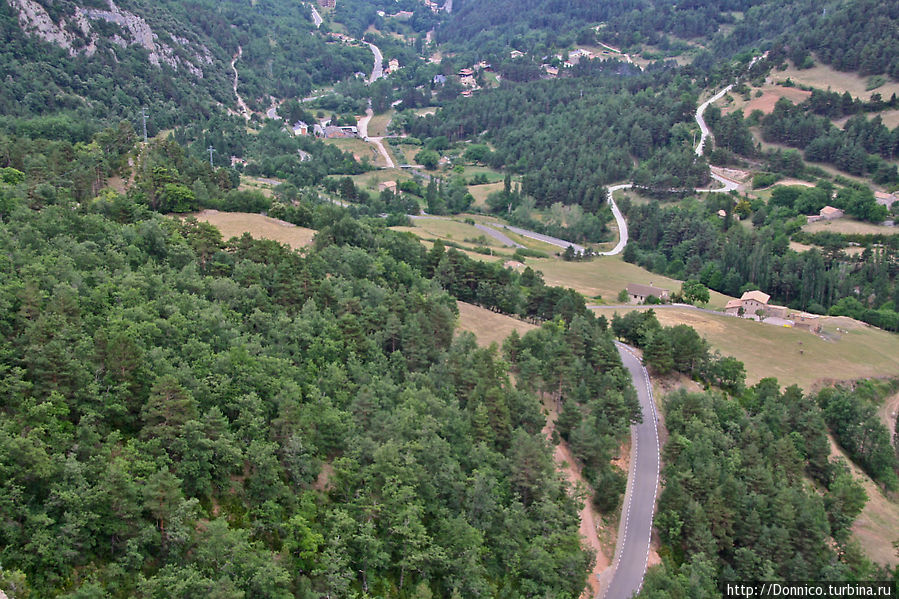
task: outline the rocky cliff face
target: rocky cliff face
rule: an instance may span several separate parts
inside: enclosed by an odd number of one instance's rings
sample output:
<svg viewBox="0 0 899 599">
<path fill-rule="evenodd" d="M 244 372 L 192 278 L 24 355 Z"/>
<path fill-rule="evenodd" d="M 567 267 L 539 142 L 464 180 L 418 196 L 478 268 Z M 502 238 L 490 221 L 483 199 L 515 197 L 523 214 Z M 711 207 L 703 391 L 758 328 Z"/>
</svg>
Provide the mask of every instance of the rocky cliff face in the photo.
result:
<svg viewBox="0 0 899 599">
<path fill-rule="evenodd" d="M 170 36 L 173 45 L 163 42 L 143 18 L 133 13 L 119 9 L 113 0 L 108 0 L 108 10 L 77 7 L 71 15 L 55 21 L 44 7 L 34 0 L 8 0 L 11 7 L 18 12 L 18 21 L 25 32 L 66 49 L 72 57 L 81 54 L 92 57 L 98 50 L 98 42 L 103 38 L 92 26 L 93 22 L 102 21 L 118 26 L 119 32 L 105 38 L 117 46 L 139 45 L 147 50 L 150 62 L 156 66 L 165 64 L 176 70 L 184 69 L 200 79 L 204 74 L 203 68 L 213 64 L 214 60 L 210 51 L 205 45 L 191 42 L 184 37 Z"/>
</svg>

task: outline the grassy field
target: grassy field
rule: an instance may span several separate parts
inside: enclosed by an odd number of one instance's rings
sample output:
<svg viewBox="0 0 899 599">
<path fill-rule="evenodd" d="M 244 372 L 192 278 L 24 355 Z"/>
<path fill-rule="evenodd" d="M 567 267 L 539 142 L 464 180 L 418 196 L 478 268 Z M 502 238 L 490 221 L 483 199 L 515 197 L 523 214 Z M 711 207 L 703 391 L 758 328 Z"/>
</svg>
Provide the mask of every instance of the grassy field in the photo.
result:
<svg viewBox="0 0 899 599">
<path fill-rule="evenodd" d="M 336 138 L 325 140 L 325 143 L 338 147 L 341 150 L 353 154 L 356 159 L 360 161 L 367 157 L 372 165 L 379 167 L 386 167 L 386 163 L 383 157 L 374 145 L 366 142 L 358 138 Z"/>
<path fill-rule="evenodd" d="M 899 228 L 895 227 L 887 227 L 863 222 L 848 218 L 844 218 L 831 221 L 822 220 L 802 226 L 802 230 L 811 233 L 825 231 L 837 233 L 852 234 L 883 234 L 888 235 L 899 234 Z"/>
<path fill-rule="evenodd" d="M 880 115 L 884 125 L 891 130 L 896 128 L 899 124 L 899 110 L 889 110 L 878 113 Z M 870 116 L 873 118 L 874 114 Z"/>
<path fill-rule="evenodd" d="M 789 248 L 797 252 L 802 252 L 807 251 L 815 247 L 822 252 L 822 248 L 816 246 L 803 244 L 793 241 L 789 241 Z M 851 246 L 841 250 L 849 256 L 857 256 L 864 252 L 864 248 L 860 247 Z"/>
<path fill-rule="evenodd" d="M 208 223 L 218 228 L 226 240 L 232 237 L 239 237 L 245 233 L 249 233 L 254 239 L 268 239 L 283 243 L 297 249 L 310 245 L 312 241 L 316 231 L 267 217 L 260 214 L 221 212 L 214 210 L 206 210 L 193 215 L 199 220 Z"/>
<path fill-rule="evenodd" d="M 493 254 L 481 254 L 470 249 L 475 245 L 461 243 L 462 248 L 452 248 L 460 251 L 471 259 L 486 262 L 504 262 L 510 260 L 512 256 L 511 252 L 495 248 L 490 248 Z M 403 232 L 412 232 L 417 235 L 427 250 L 429 250 L 433 247 L 435 239 L 432 237 L 423 237 L 420 233 L 416 233 L 413 228 L 403 227 L 395 227 L 392 229 Z"/>
<path fill-rule="evenodd" d="M 464 302 L 457 302 L 459 310 L 459 318 L 458 329 L 476 334 L 479 346 L 487 346 L 494 342 L 500 345 L 515 329 L 522 335 L 536 328 L 535 325 Z"/>
<path fill-rule="evenodd" d="M 879 486 L 874 483 L 862 470 L 855 465 L 829 434 L 831 449 L 831 458 L 842 458 L 849 466 L 855 478 L 860 481 L 868 496 L 868 500 L 861 513 L 852 526 L 852 536 L 859 544 L 865 554 L 875 563 L 895 566 L 899 561 L 899 557 L 892 544 L 899 538 L 899 505 L 885 497 Z"/>
<path fill-rule="evenodd" d="M 899 371 L 899 336 L 863 324 L 844 317 L 826 318 L 824 328 L 830 341 L 804 331 L 761 323 L 750 320 L 705 313 L 683 308 L 666 308 L 655 311 L 662 325 L 686 324 L 694 328 L 724 355 L 731 355 L 743 361 L 746 367 L 748 384 L 752 384 L 765 377 L 776 377 L 782 385 L 796 384 L 805 389 L 829 382 L 871 377 L 896 375 Z M 595 313 L 610 316 L 617 310 L 610 308 L 595 309 Z"/>
<path fill-rule="evenodd" d="M 498 192 L 503 190 L 503 183 L 501 182 L 473 186 L 469 186 L 468 189 L 471 194 L 475 199 L 474 206 L 480 207 L 485 209 L 487 208 L 486 201 L 487 196 L 494 192 Z"/>
<path fill-rule="evenodd" d="M 783 71 L 773 70 L 769 78 L 776 82 L 782 82 L 789 78 L 796 84 L 809 86 L 824 90 L 828 89 L 841 93 L 848 91 L 852 96 L 868 100 L 873 93 L 880 93 L 883 98 L 889 99 L 892 93 L 899 94 L 899 83 L 890 81 L 874 90 L 866 90 L 868 79 L 855 73 L 841 72 L 827 66 L 819 64 L 812 68 L 800 70 L 790 63 L 789 68 Z"/>
<path fill-rule="evenodd" d="M 245 175 L 241 175 L 239 190 L 258 191 L 267 197 L 272 197 L 274 187 L 283 182 L 279 180 L 263 178 L 252 177 Z"/>
<path fill-rule="evenodd" d="M 765 115 L 773 112 L 775 104 L 783 96 L 795 104 L 799 104 L 811 96 L 811 92 L 792 87 L 765 84 L 760 88 L 751 88 L 749 101 L 744 100 L 741 95 L 731 92 L 716 103 L 722 107 L 722 112 L 727 113 L 742 109 L 745 116 L 749 116 L 754 110 L 761 110 Z M 756 97 L 757 90 L 762 92 L 761 97 Z"/>
<path fill-rule="evenodd" d="M 354 182 L 357 187 L 371 191 L 377 192 L 379 183 L 392 180 L 398 182 L 403 180 L 412 179 L 412 175 L 407 171 L 400 169 L 383 169 L 358 175 L 354 175 L 350 177 Z"/>
<path fill-rule="evenodd" d="M 379 115 L 375 114 L 371 119 L 368 126 L 368 133 L 370 137 L 382 137 L 387 135 L 387 128 L 394 115 L 394 109 Z"/>
<path fill-rule="evenodd" d="M 483 232 L 471 225 L 463 222 L 441 218 L 423 218 L 413 220 L 414 227 L 396 227 L 397 230 L 410 231 L 420 236 L 432 239 L 440 239 L 462 243 L 467 239 L 478 239 L 482 237 L 486 238 L 483 242 L 477 241 L 477 245 L 490 246 L 500 248 L 501 244 Z"/>
<path fill-rule="evenodd" d="M 554 259 L 528 259 L 527 264 L 543 272 L 546 284 L 573 288 L 589 298 L 600 296 L 606 304 L 617 304 L 617 294 L 629 283 L 651 284 L 655 286 L 673 291 L 680 290 L 681 282 L 664 276 L 652 273 L 638 266 L 625 262 L 618 256 L 612 257 L 599 257 L 587 262 L 566 262 Z M 723 308 L 727 301 L 732 298 L 716 292 L 712 291 L 710 304 L 711 308 Z"/>
<path fill-rule="evenodd" d="M 476 175 L 482 174 L 486 175 L 490 183 L 502 182 L 504 176 L 502 172 L 484 166 L 476 165 L 465 165 L 463 175 L 466 179 L 470 179 Z"/>
</svg>

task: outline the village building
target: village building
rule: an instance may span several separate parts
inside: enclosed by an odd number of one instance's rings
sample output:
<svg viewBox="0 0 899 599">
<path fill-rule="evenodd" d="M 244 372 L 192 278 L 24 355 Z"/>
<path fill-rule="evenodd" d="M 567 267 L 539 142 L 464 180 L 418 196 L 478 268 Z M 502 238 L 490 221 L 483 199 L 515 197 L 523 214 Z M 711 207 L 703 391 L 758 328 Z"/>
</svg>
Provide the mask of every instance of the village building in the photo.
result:
<svg viewBox="0 0 899 599">
<path fill-rule="evenodd" d="M 588 51 L 581 49 L 576 49 L 568 53 L 568 62 L 573 65 L 577 65 L 582 58 L 586 58 L 588 59 L 593 57 L 592 53 Z"/>
<path fill-rule="evenodd" d="M 313 130 L 316 136 L 328 139 L 350 138 L 358 136 L 358 129 L 354 126 L 336 126 L 327 124 L 323 126 L 319 125 L 314 126 Z"/>
<path fill-rule="evenodd" d="M 309 131 L 309 125 L 302 121 L 297 121 L 293 127 L 293 132 L 295 136 L 304 136 L 308 135 Z"/>
<path fill-rule="evenodd" d="M 441 85 L 445 84 L 447 80 L 446 76 L 441 74 L 436 74 L 433 79 L 433 83 L 436 85 Z"/>
<path fill-rule="evenodd" d="M 398 70 L 400 67 L 398 59 L 394 58 L 389 61 L 388 66 L 390 72 L 394 72 Z"/>
<path fill-rule="evenodd" d="M 755 319 L 756 318 L 771 318 L 785 320 L 787 316 L 788 309 L 784 306 L 769 304 L 770 295 L 758 290 L 744 292 L 740 299 L 729 300 L 725 307 L 725 312 L 729 315 Z"/>
<path fill-rule="evenodd" d="M 798 312 L 790 314 L 790 318 L 793 322 L 793 327 L 816 334 L 820 333 L 821 329 L 821 316 L 809 314 L 802 312 Z"/>
<path fill-rule="evenodd" d="M 327 8 L 335 8 L 336 6 L 336 0 L 318 0 L 318 3 L 320 7 Z"/>
<path fill-rule="evenodd" d="M 464 86 L 472 88 L 477 87 L 477 83 L 474 77 L 470 76 L 460 77 L 460 83 Z"/>
<path fill-rule="evenodd" d="M 513 59 L 518 58 L 524 56 L 524 53 L 517 50 L 512 50 L 510 53 L 510 57 Z"/>
<path fill-rule="evenodd" d="M 663 301 L 669 299 L 669 291 L 665 289 L 659 288 L 651 285 L 634 284 L 632 283 L 627 285 L 626 289 L 631 303 L 645 303 L 649 297 L 655 297 L 658 301 Z"/>
<path fill-rule="evenodd" d="M 808 216 L 806 221 L 809 223 L 816 222 L 822 220 L 833 220 L 841 218 L 844 216 L 844 212 L 837 208 L 830 206 L 826 206 L 820 210 L 818 215 Z"/>
<path fill-rule="evenodd" d="M 469 68 L 463 68 L 458 71 L 458 76 L 461 78 L 469 77 L 473 77 L 475 73 L 473 69 Z"/>
<path fill-rule="evenodd" d="M 398 185 L 397 187 L 397 182 L 393 180 L 390 180 L 379 183 L 378 188 L 379 192 L 388 191 L 393 193 L 397 193 Z"/>
</svg>

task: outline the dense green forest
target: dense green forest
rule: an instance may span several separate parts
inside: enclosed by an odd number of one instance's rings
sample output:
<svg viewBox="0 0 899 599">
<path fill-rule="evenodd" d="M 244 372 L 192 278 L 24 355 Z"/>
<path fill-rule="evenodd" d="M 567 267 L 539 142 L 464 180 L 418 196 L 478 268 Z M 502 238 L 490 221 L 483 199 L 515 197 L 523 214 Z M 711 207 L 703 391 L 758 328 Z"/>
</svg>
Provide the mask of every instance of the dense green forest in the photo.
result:
<svg viewBox="0 0 899 599">
<path fill-rule="evenodd" d="M 334 597 L 576 599 L 585 587 L 594 557 L 581 543 L 578 514 L 583 499 L 553 462 L 553 442 L 567 441 L 603 515 L 617 516 L 627 475 L 611 463 L 642 413 L 614 340 L 637 347 L 653 377 L 684 376 L 702 386 L 703 393 L 674 392 L 664 399 L 668 436 L 658 517 L 662 565 L 648 572 L 641 596 L 663 599 L 717 597 L 721 582 L 759 579 L 886 580 L 897 575 L 869 563 L 849 534 L 868 497 L 844 463 L 829 459 L 828 433 L 873 482 L 892 494 L 899 488 L 897 453 L 876 412 L 895 382 L 862 382 L 807 392 L 766 379 L 747 389 L 744 364 L 720 353 L 688 325 L 662 326 L 652 310 L 596 318 L 581 293 L 547 284 L 542 272 L 474 259 L 451 240 L 426 247 L 414 235 L 390 230 L 424 205 L 430 214 L 462 213 L 476 205 L 471 185 L 503 180 L 485 199 L 486 210 L 516 225 L 583 243 L 609 240 L 607 185 L 628 180 L 659 198 L 709 183 L 709 164 L 752 162 L 760 188 L 779 178 L 822 174 L 802 160 L 825 163 L 887 187 L 898 183 L 899 132 L 869 114 L 897 107 L 896 97 L 861 101 L 820 89 L 798 107 L 782 100 L 771 115 L 706 113 L 716 144 L 707 156 L 694 155 L 699 94 L 746 72 L 750 59 L 770 50 L 747 74 L 754 83 L 789 59 L 802 69 L 820 62 L 867 76 L 899 76 L 898 8 L 876 0 L 608 0 L 455 0 L 453 13 L 435 13 L 418 0 L 340 0 L 316 29 L 309 3 L 280 0 L 28 0 L 56 41 L 47 43 L 22 23 L 21 0 L 0 0 L 0 383 L 0 588 L 13 599 L 312 598 Z M 632 233 L 623 258 L 649 270 L 733 295 L 758 287 L 790 307 L 855 318 L 899 332 L 899 235 L 802 233 L 804 217 L 832 204 L 859 220 L 878 223 L 889 216 L 864 183 L 829 177 L 811 188 L 778 186 L 767 202 L 732 193 L 669 204 L 621 202 Z M 370 192 L 351 177 L 374 169 L 369 160 L 287 129 L 292 122 L 350 124 L 370 106 L 379 116 L 390 111 L 398 153 L 427 167 L 392 191 Z M 225 240 L 214 227 L 182 215 L 202 209 L 259 213 L 316 230 L 313 244 L 300 251 L 248 236 Z M 484 348 L 457 327 L 459 300 L 536 324 L 536 329 Z M 540 65 L 565 49 L 602 42 L 659 59 L 685 54 L 693 64 L 584 60 L 550 81 Z M 403 69 L 368 85 L 373 53 L 362 43 L 340 41 L 334 31 L 376 44 Z M 276 107 L 279 120 L 237 115 L 232 60 L 251 111 Z M 482 89 L 465 99 L 456 72 L 483 60 L 494 64 L 477 75 Z M 269 194 L 246 189 L 242 175 L 277 179 Z M 761 151 L 752 129 L 789 150 Z M 550 407 L 557 415 L 553 439 L 543 433 Z M 148 144 L 139 129 L 141 108 L 149 109 Z M 818 246 L 801 254 L 789 248 L 791 240 Z M 438 171 L 442 155 L 456 164 Z"/>
<path fill-rule="evenodd" d="M 824 103 L 813 102 L 813 98 L 798 107 L 782 97 L 777 103 L 772 113 L 760 119 L 762 136 L 765 141 L 783 144 L 804 150 L 804 158 L 809 161 L 829 163 L 850 174 L 858 176 L 868 175 L 879 184 L 899 183 L 899 174 L 893 161 L 899 153 L 899 127 L 890 129 L 884 125 L 879 114 L 870 119 L 863 114 L 853 114 L 841 129 L 837 127 L 827 118 L 812 113 L 815 112 L 835 112 Z M 888 104 L 879 101 L 880 109 L 886 109 Z M 737 148 L 731 148 L 738 153 L 746 153 Z M 893 104 L 899 106 L 894 97 Z"/>
<path fill-rule="evenodd" d="M 777 194 L 793 200 L 789 206 L 780 205 L 776 196 L 768 205 L 757 203 L 754 210 L 748 201 L 735 206 L 731 198 L 710 197 L 704 203 L 688 202 L 681 206 L 664 206 L 658 203 L 640 205 L 621 202 L 629 223 L 631 239 L 622 257 L 650 270 L 685 280 L 695 278 L 710 288 L 736 297 L 748 289 L 762 289 L 776 301 L 797 309 L 851 316 L 892 331 L 899 331 L 899 283 L 896 256 L 899 237 L 891 236 L 879 248 L 872 244 L 854 258 L 846 255 L 839 240 L 832 240 L 825 248 L 799 252 L 789 248 L 790 236 L 805 220 L 791 221 L 799 202 L 808 202 L 815 211 L 828 202 L 829 192 L 821 188 L 805 188 L 802 192 Z M 845 188 L 836 195 L 846 199 L 846 208 L 851 211 L 856 201 L 860 207 L 876 205 L 870 193 Z M 759 227 L 750 230 L 733 222 L 737 207 Z M 716 213 L 720 209 L 727 210 L 727 218 L 721 220 Z"/>
<path fill-rule="evenodd" d="M 381 219 L 352 218 L 349 210 L 282 187 L 274 199 L 235 190 L 231 172 L 192 158 L 174 141 L 153 142 L 135 155 L 135 134 L 128 124 L 99 132 L 90 142 L 3 137 L 0 192 L 2 340 L 0 446 L 0 581 L 21 596 L 108 597 L 315 597 L 371 593 L 407 597 L 484 595 L 577 597 L 593 557 L 579 545 L 577 503 L 555 468 L 543 432 L 542 396 L 582 409 L 583 420 L 568 418 L 572 445 L 587 459 L 603 508 L 614 509 L 623 491 L 623 478 L 604 458 L 620 443 L 640 410 L 603 319 L 594 319 L 580 294 L 546 285 L 531 269 L 520 274 L 437 245 L 429 252 L 411 235 L 391 232 Z M 315 247 L 301 255 L 273 242 L 233 239 L 225 243 L 212 226 L 164 217 L 154 211 L 189 210 L 211 204 L 225 209 L 270 211 L 318 229 Z M 478 349 L 471 335 L 454 335 L 455 298 L 548 324 L 505 348 Z M 125 169 L 131 158 L 135 165 L 134 183 L 127 196 L 102 188 L 108 176 Z M 508 375 L 507 359 L 529 377 L 515 385 Z"/>
<path fill-rule="evenodd" d="M 734 399 L 715 393 L 700 394 L 681 391 L 668 395 L 665 406 L 666 424 L 670 437 L 665 449 L 664 488 L 660 497 L 657 525 L 663 544 L 664 564 L 648 571 L 640 598 L 719 598 L 722 583 L 752 580 L 890 580 L 892 573 L 870 563 L 849 536 L 852 523 L 867 501 L 866 491 L 852 476 L 845 462 L 831 460 L 826 432 L 837 393 L 849 406 L 864 402 L 865 393 L 844 390 L 805 396 L 795 385 L 781 392 L 776 380 L 766 378 Z M 881 424 L 869 416 L 868 423 L 886 433 Z M 890 447 L 892 468 L 896 468 L 896 458 Z"/>
<path fill-rule="evenodd" d="M 237 1 L 147 2 L 140 0 L 120 2 L 120 8 L 139 16 L 158 38 L 156 67 L 146 47 L 132 42 L 132 35 L 121 26 L 99 18 L 90 20 L 96 51 L 91 57 L 80 51 L 92 41 L 78 27 L 65 25 L 73 18 L 75 3 L 42 2 L 53 20 L 73 36 L 74 58 L 63 48 L 25 33 L 18 23 L 17 12 L 4 0 L 0 5 L 0 76 L 5 81 L 0 92 L 0 115 L 22 117 L 65 111 L 107 122 L 125 118 L 135 121 L 142 107 L 148 107 L 150 133 L 184 124 L 236 105 L 230 63 L 241 45 L 244 53 L 236 65 L 241 77 L 241 92 L 256 109 L 269 106 L 268 97 L 301 97 L 315 87 L 371 70 L 371 52 L 366 48 L 326 42 L 324 35 L 314 34 L 309 8 L 302 3 L 271 0 L 250 5 Z M 109 10 L 104 2 L 80 3 L 98 10 Z M 172 50 L 170 56 L 160 50 L 162 43 Z"/>
<path fill-rule="evenodd" d="M 381 229 L 380 253 L 338 244 L 350 221 L 338 220 L 321 232 L 315 250 L 303 257 L 274 243 L 242 239 L 224 243 L 210 226 L 155 216 L 138 205 L 93 201 L 76 209 L 64 199 L 37 212 L 14 201 L 17 190 L 6 189 L 2 243 L 3 412 L 0 459 L 3 475 L 0 555 L 5 575 L 18 576 L 39 596 L 237 597 L 346 596 L 352 592 L 425 594 L 577 597 L 591 558 L 578 544 L 576 505 L 556 471 L 541 432 L 543 418 L 534 388 L 512 385 L 496 349 L 476 349 L 472 336 L 453 337 L 454 301 L 440 286 L 441 259 L 433 281 L 426 278 L 428 256 L 415 240 Z M 572 314 L 523 339 L 518 359 L 563 347 L 597 369 L 588 390 L 610 387 L 618 391 L 592 400 L 605 425 L 583 431 L 606 448 L 620 438 L 634 413 L 632 390 L 600 321 Z"/>
<path fill-rule="evenodd" d="M 597 213 L 603 210 L 606 194 L 603 185 L 629 178 L 632 174 L 643 184 L 661 188 L 698 186 L 708 181 L 708 166 L 703 160 L 696 160 L 690 149 L 696 100 L 694 89 L 671 69 L 638 74 L 622 63 L 596 61 L 578 70 L 575 78 L 506 86 L 452 102 L 436 114 L 411 121 L 406 127 L 413 136 L 424 139 L 442 136 L 455 140 L 478 137 L 493 144 L 497 149 L 481 157 L 485 164 L 522 174 L 521 193 L 534 198 L 537 206 L 549 206 L 557 202 L 580 205 L 588 212 Z M 648 162 L 635 172 L 632 157 L 644 159 Z"/>
<path fill-rule="evenodd" d="M 438 39 L 468 54 L 490 59 L 498 64 L 508 60 L 510 48 L 530 54 L 534 60 L 575 44 L 595 45 L 598 40 L 626 50 L 651 45 L 663 54 L 671 50 L 681 53 L 691 48 L 673 38 L 698 41 L 709 50 L 696 53 L 698 67 L 713 69 L 715 58 L 728 60 L 738 53 L 754 48 L 782 48 L 796 64 L 810 64 L 815 58 L 841 71 L 857 71 L 864 75 L 886 74 L 899 79 L 899 35 L 894 24 L 899 16 L 896 5 L 875 0 L 730 0 L 714 3 L 698 1 L 672 3 L 655 0 L 619 0 L 606 2 L 541 0 L 500 0 L 487 4 L 473 0 L 458 0 L 451 19 L 438 30 Z"/>
</svg>

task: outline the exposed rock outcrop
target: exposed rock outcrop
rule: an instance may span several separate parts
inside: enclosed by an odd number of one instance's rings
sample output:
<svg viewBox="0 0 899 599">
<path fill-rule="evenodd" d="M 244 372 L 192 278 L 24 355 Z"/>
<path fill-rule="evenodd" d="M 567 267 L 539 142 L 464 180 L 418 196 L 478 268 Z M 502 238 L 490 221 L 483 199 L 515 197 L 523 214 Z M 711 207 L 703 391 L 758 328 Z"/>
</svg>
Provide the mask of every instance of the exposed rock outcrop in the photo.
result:
<svg viewBox="0 0 899 599">
<path fill-rule="evenodd" d="M 183 68 L 198 78 L 204 77 L 203 66 L 213 65 L 214 60 L 210 51 L 205 45 L 191 42 L 186 38 L 173 35 L 169 37 L 177 49 L 161 40 L 146 21 L 138 15 L 120 9 L 113 0 L 108 0 L 109 10 L 76 7 L 73 14 L 56 23 L 46 9 L 34 0 L 9 0 L 11 7 L 17 10 L 19 23 L 25 32 L 66 49 L 72 57 L 81 54 L 92 56 L 97 52 L 100 35 L 91 28 L 91 21 L 103 21 L 117 25 L 122 31 L 107 38 L 110 42 L 119 46 L 139 45 L 147 50 L 149 61 L 156 66 L 165 64 L 174 69 Z"/>
</svg>

